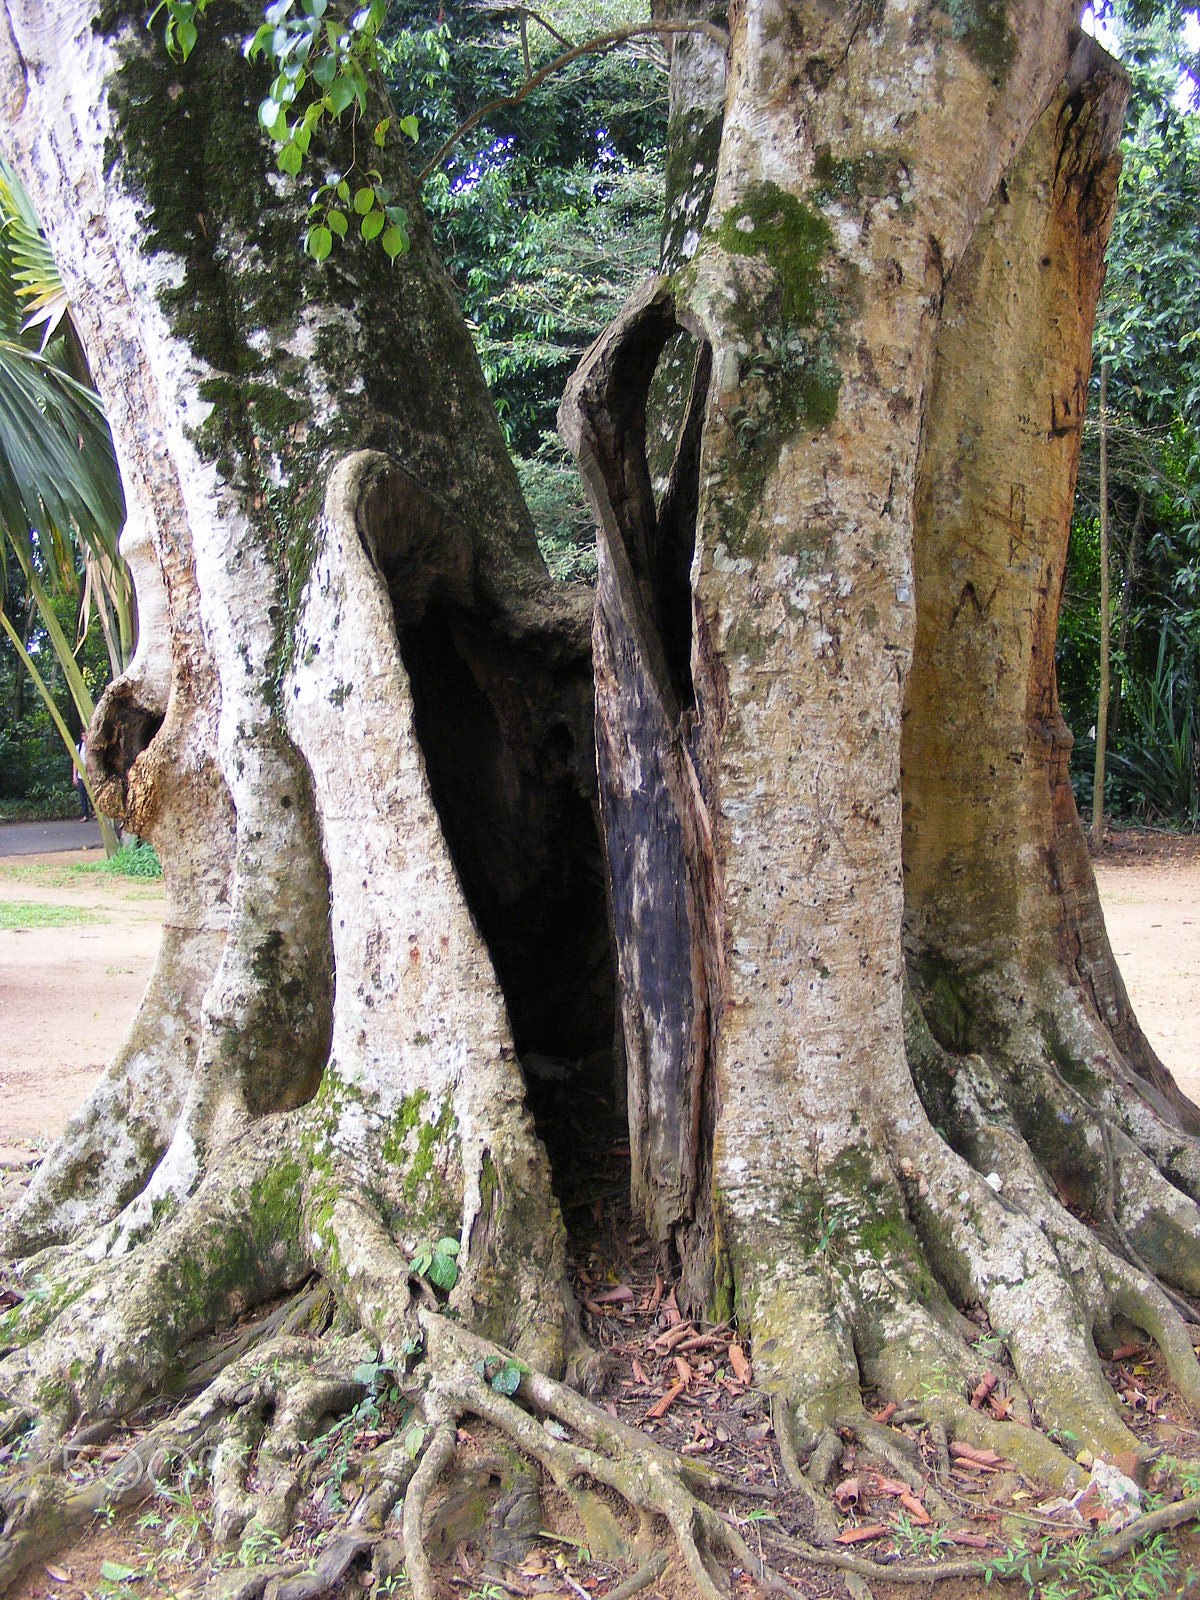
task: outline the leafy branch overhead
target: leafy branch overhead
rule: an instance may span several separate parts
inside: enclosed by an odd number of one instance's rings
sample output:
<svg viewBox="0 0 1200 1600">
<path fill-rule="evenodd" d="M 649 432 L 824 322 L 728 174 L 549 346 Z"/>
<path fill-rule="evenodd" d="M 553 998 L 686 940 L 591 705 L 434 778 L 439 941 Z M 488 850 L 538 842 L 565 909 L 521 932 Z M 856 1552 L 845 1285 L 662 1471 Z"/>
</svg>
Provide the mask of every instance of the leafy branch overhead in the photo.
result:
<svg viewBox="0 0 1200 1600">
<path fill-rule="evenodd" d="M 368 78 L 377 66 L 378 35 L 386 15 L 386 0 L 374 0 L 345 17 L 323 0 L 277 0 L 266 9 L 264 23 L 243 47 L 248 60 L 267 60 L 276 71 L 268 94 L 258 107 L 258 120 L 275 143 L 278 170 L 291 177 L 299 176 L 315 133 L 326 119 L 337 121 L 349 113 L 356 133 L 367 110 Z M 406 215 L 376 169 L 359 166 L 355 137 L 355 156 L 347 169 L 326 176 L 312 192 L 303 249 L 318 263 L 329 255 L 335 237 L 345 238 L 353 221 L 365 242 L 377 239 L 392 262 L 409 249 Z M 174 59 L 185 61 L 198 41 L 197 19 L 206 12 L 209 0 L 163 0 L 151 16 L 151 23 L 166 10 L 165 42 Z M 373 144 L 382 150 L 394 119 L 387 115 L 374 123 Z M 400 130 L 415 142 L 418 119 L 410 115 L 397 119 Z M 302 111 L 297 109 L 306 88 L 311 93 Z"/>
<path fill-rule="evenodd" d="M 406 214 L 376 168 L 363 168 L 357 153 L 357 130 L 367 114 L 370 78 L 378 73 L 380 40 L 388 8 L 387 0 L 371 0 L 345 17 L 329 0 L 276 0 L 266 8 L 264 22 L 243 47 L 248 60 L 267 60 L 276 71 L 268 94 L 258 107 L 258 120 L 275 143 L 278 170 L 298 178 L 320 125 L 350 115 L 355 136 L 350 167 L 328 175 L 312 191 L 303 248 L 317 263 L 329 257 L 335 238 L 345 239 L 355 221 L 363 241 L 379 240 L 391 262 L 410 248 Z M 533 11 L 519 6 L 525 79 L 517 89 L 483 104 L 457 127 L 418 173 L 418 187 L 439 167 L 462 138 L 497 110 L 517 107 L 548 79 L 585 55 L 602 55 L 647 35 L 701 33 L 726 46 L 726 33 L 707 20 L 667 20 L 629 25 L 599 34 L 573 45 Z M 186 61 L 198 39 L 197 21 L 206 11 L 210 0 L 160 0 L 149 21 L 166 11 L 165 43 L 174 60 Z M 526 36 L 526 18 L 534 19 L 566 49 L 534 72 Z M 418 137 L 418 118 L 410 113 L 397 118 L 389 114 L 378 119 L 371 130 L 372 144 L 383 150 L 393 123 L 414 143 Z M 306 88 L 310 95 L 302 111 L 297 110 Z"/>
</svg>

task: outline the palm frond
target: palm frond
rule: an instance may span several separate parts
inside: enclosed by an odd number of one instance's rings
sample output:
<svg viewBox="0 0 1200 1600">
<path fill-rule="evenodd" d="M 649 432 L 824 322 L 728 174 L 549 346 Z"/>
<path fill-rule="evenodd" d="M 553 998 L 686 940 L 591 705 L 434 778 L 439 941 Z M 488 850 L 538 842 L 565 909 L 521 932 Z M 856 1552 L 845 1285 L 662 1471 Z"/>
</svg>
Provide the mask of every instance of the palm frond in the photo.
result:
<svg viewBox="0 0 1200 1600">
<path fill-rule="evenodd" d="M 67 347 L 74 341 L 65 291 L 30 199 L 13 170 L 0 157 L 0 546 L 7 539 L 17 556 L 82 717 L 90 715 L 87 693 L 70 645 L 58 625 L 43 586 L 78 597 L 84 581 L 80 618 L 85 630 L 94 606 L 99 612 L 114 673 L 122 670 L 133 648 L 134 610 L 128 572 L 119 555 L 118 540 L 125 516 L 124 500 L 109 431 L 97 394 L 63 369 L 62 340 L 47 354 L 49 338 L 61 327 Z M 35 349 L 29 334 L 42 327 L 41 349 Z"/>
<path fill-rule="evenodd" d="M 43 352 L 69 310 L 68 296 L 28 195 L 10 167 L 0 157 L 0 222 L 6 235 L 11 266 L 11 282 L 24 315 L 21 332 L 43 328 L 40 347 Z"/>
<path fill-rule="evenodd" d="M 124 520 L 123 494 L 106 420 L 98 397 L 40 355 L 17 341 L 0 338 L 0 519 L 9 535 L 22 538 L 30 528 L 77 529 L 83 540 L 115 558 L 118 534 Z"/>
</svg>

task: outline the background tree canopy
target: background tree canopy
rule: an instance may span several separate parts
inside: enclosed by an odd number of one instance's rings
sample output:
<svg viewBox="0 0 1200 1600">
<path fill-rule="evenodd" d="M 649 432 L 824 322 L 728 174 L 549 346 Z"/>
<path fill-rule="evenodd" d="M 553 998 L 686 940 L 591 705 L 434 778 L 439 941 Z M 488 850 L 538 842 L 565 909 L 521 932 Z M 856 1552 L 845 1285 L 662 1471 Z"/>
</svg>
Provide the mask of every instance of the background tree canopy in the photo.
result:
<svg viewBox="0 0 1200 1600">
<path fill-rule="evenodd" d="M 469 324 L 552 571 L 559 577 L 590 577 L 595 572 L 594 533 L 575 470 L 556 437 L 555 415 L 566 380 L 585 349 L 615 317 L 631 288 L 656 266 L 662 214 L 662 185 L 667 119 L 667 56 L 655 41 L 644 41 L 608 55 L 578 58 L 519 106 L 491 113 L 424 184 L 423 199 Z M 553 30 L 529 17 L 523 30 L 516 7 L 459 1 L 401 0 L 389 12 L 383 60 L 395 103 L 419 115 L 420 137 L 413 164 L 419 167 L 478 108 L 519 88 L 528 63 L 535 72 L 574 42 L 647 16 L 635 0 L 553 6 L 540 13 Z"/>
<path fill-rule="evenodd" d="M 1125 139 L 1121 197 L 1096 335 L 1097 360 L 1059 639 L 1060 689 L 1065 717 L 1077 736 L 1072 773 L 1081 805 L 1090 805 L 1099 653 L 1098 452 L 1095 396 L 1099 356 L 1110 360 L 1114 681 L 1107 805 L 1115 814 L 1192 827 L 1200 823 L 1200 449 L 1195 428 L 1200 387 L 1200 121 L 1179 84 L 1196 60 L 1185 39 L 1183 7 L 1142 4 L 1119 9 L 1115 44 L 1135 83 Z M 550 569 L 560 578 L 593 578 L 595 532 L 575 471 L 555 433 L 554 416 L 568 374 L 658 257 L 667 115 L 667 56 L 656 40 L 573 62 L 521 105 L 491 112 L 427 180 L 422 196 L 474 336 Z M 419 118 L 418 167 L 478 108 L 513 91 L 571 42 L 645 17 L 633 0 L 563 4 L 523 17 L 518 7 L 462 0 L 400 0 L 389 8 L 381 56 L 396 106 Z M 71 802 L 60 744 L 38 695 L 26 696 L 24 670 L 8 638 L 0 640 L 1 789 L 10 802 L 67 807 Z M 67 611 L 82 601 L 86 545 L 60 539 L 43 574 Z M 5 604 L 37 658 L 46 629 L 12 551 Z M 11 248 L 6 246 L 0 306 L 13 355 L 36 350 L 42 329 L 22 335 Z M 93 696 L 106 680 L 100 611 L 82 655 Z M 72 728 L 78 712 L 60 666 L 50 671 Z M 99 476 L 100 505 L 112 499 L 99 459 L 81 464 Z M 71 352 L 61 335 L 47 354 L 60 370 Z M 57 437 L 53 413 L 46 411 L 46 445 Z M 83 526 L 92 530 L 84 471 Z M 59 461 L 49 481 L 69 481 Z"/>
<path fill-rule="evenodd" d="M 1116 46 L 1133 79 L 1133 96 L 1126 126 L 1120 199 L 1096 330 L 1092 393 L 1059 638 L 1059 679 L 1064 715 L 1077 736 L 1072 769 L 1081 806 L 1091 802 L 1099 654 L 1099 495 L 1097 397 L 1100 360 L 1109 362 L 1109 505 L 1113 535 L 1111 619 L 1114 648 L 1106 806 L 1117 814 L 1194 828 L 1200 824 L 1200 454 L 1197 437 L 1200 396 L 1200 122 L 1188 91 L 1196 61 L 1185 40 L 1182 8 L 1124 7 L 1116 16 Z"/>
</svg>

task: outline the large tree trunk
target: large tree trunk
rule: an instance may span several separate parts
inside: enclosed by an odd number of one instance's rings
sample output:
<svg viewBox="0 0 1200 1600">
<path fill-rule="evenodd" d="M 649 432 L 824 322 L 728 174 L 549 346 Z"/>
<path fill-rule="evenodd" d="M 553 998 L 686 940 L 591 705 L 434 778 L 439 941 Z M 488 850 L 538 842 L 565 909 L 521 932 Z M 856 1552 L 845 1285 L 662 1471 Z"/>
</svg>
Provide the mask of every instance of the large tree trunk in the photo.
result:
<svg viewBox="0 0 1200 1600">
<path fill-rule="evenodd" d="M 1192 1290 L 1196 1209 L 1158 1173 L 1190 1171 L 1192 1113 L 1141 1040 L 1112 963 L 1071 797 L 1053 684 L 1053 643 L 1099 272 L 1112 208 L 1124 78 L 1088 40 L 1069 41 L 1069 10 L 1014 6 L 975 33 L 930 12 L 874 16 L 748 6 L 738 16 L 714 214 L 691 264 L 639 294 L 572 381 L 562 416 L 592 494 L 601 531 L 596 660 L 600 764 L 631 1072 L 644 1080 L 640 1203 L 653 1234 L 678 1253 L 693 1303 L 732 1306 L 753 1332 L 758 1369 L 794 1409 L 799 1441 L 856 1412 L 862 1382 L 953 1418 L 980 1362 L 965 1346 L 952 1304 L 980 1302 L 1004 1331 L 1017 1372 L 1043 1421 L 1107 1451 L 1130 1444 L 1093 1352 L 1117 1312 L 1155 1330 L 1190 1393 L 1198 1390 L 1192 1350 L 1153 1269 Z M 697 391 L 671 486 L 656 505 L 646 464 L 644 398 L 658 353 L 680 324 L 709 344 L 712 379 Z M 911 961 L 930 1018 L 948 994 L 960 1031 L 934 1039 L 913 1006 L 905 1049 L 905 901 Z M 1015 1005 L 1035 974 L 1044 1000 L 1036 1055 L 997 1012 L 999 990 Z M 1067 1051 L 1090 1073 L 1084 1125 L 1059 1065 Z M 1007 1110 L 966 1089 L 988 1073 L 1005 1079 Z M 1102 1222 L 1110 1252 L 1063 1208 L 1079 1200 Z M 1063 1178 L 1084 1145 L 1091 1185 L 1082 1196 Z"/>
<path fill-rule="evenodd" d="M 139 1386 L 160 1383 L 167 1354 L 227 1305 L 299 1280 L 316 1265 L 356 1282 L 368 1269 L 331 1221 L 352 1198 L 384 1222 L 399 1263 L 448 1230 L 465 1245 L 455 1301 L 473 1321 L 547 1366 L 561 1366 L 572 1321 L 558 1214 L 516 1052 L 571 1058 L 608 1075 L 614 983 L 593 813 L 587 595 L 549 583 L 473 350 L 400 156 L 385 156 L 412 220 L 413 251 L 393 270 L 361 247 L 318 269 L 296 250 L 305 207 L 298 183 L 263 189 L 264 146 L 252 119 L 261 84 L 238 50 L 255 12 L 226 6 L 185 67 L 172 66 L 137 8 L 96 28 L 86 4 L 48 19 L 39 7 L 9 9 L 9 125 L 71 290 L 111 417 L 132 514 L 125 540 L 142 603 L 142 649 L 98 710 L 90 756 L 108 808 L 158 847 L 170 897 L 163 952 L 128 1043 L 4 1228 L 10 1254 L 93 1236 L 69 1270 L 75 1285 L 108 1278 L 110 1262 L 150 1236 L 145 1269 L 67 1393 L 55 1372 L 89 1315 L 66 1313 L 16 1385 L 61 1422 L 127 1405 Z M 221 1194 L 231 1226 L 204 1247 L 190 1293 L 161 1257 L 199 1249 Z M 300 1181 L 274 1221 L 255 1200 L 285 1149 Z M 237 1236 L 250 1227 L 276 1268 L 247 1283 L 254 1256 Z M 349 167 L 348 137 L 320 159 Z"/>
<path fill-rule="evenodd" d="M 588 1443 L 557 1443 L 476 1375 L 485 1336 L 550 1372 L 581 1356 L 553 1163 L 602 1122 L 569 1117 L 610 1085 L 618 971 L 635 1200 L 693 1307 L 740 1318 L 771 1391 L 789 1470 L 830 1423 L 866 1429 L 864 1384 L 1068 1484 L 1080 1469 L 1040 1432 L 986 1420 L 962 1399 L 981 1372 L 960 1308 L 985 1306 L 1041 1422 L 1100 1452 L 1131 1447 L 1094 1352 L 1119 1314 L 1157 1338 L 1185 1395 L 1200 1401 L 1200 1368 L 1161 1278 L 1200 1291 L 1196 1117 L 1141 1040 L 1110 956 L 1067 781 L 1051 656 L 1096 287 L 1111 205 L 1124 81 L 1057 3 L 958 10 L 747 3 L 734 14 L 719 161 L 711 80 L 677 53 L 672 122 L 677 146 L 663 266 L 581 364 L 562 410 L 601 527 L 597 599 L 548 582 L 469 340 L 399 154 L 381 156 L 410 216 L 413 250 L 393 268 L 357 245 L 314 267 L 296 248 L 307 205 L 298 183 L 260 177 L 267 155 L 252 113 L 264 87 L 235 46 L 256 20 L 250 1 L 215 10 L 188 65 L 173 66 L 136 11 L 9 2 L 2 54 L 10 141 L 68 279 L 124 471 L 143 636 L 137 660 L 99 706 L 89 751 L 105 804 L 160 848 L 171 901 L 162 955 L 128 1044 L 3 1228 L 3 1246 L 48 1286 L 6 1318 L 5 1397 L 42 1452 L 76 1424 L 115 1418 L 164 1384 L 188 1343 L 225 1317 L 321 1275 L 371 1345 L 342 1336 L 331 1382 L 344 1401 L 364 1349 L 401 1369 L 423 1339 L 431 1441 L 405 1516 L 416 1600 L 430 1600 L 419 1513 L 465 1409 L 497 1422 L 565 1480 L 585 1472 L 670 1518 L 701 1590 L 717 1595 L 697 1541 L 754 1561 L 733 1531 L 690 1499 L 688 1469 L 647 1446 L 653 1471 L 625 1471 L 621 1430 L 535 1372 L 521 1392 Z M 82 1503 L 41 1489 L 11 1503 L 0 1577 L 53 1541 Z M 447 1234 L 460 1243 L 449 1321 L 409 1272 L 411 1258 Z M 241 1367 L 169 1436 L 238 1423 Z M 215 1503 L 225 1538 L 251 1514 L 244 1473 L 223 1467 Z M 350 141 L 336 129 L 319 162 L 346 168 Z M 592 625 L 599 791 L 592 762 Z"/>
</svg>

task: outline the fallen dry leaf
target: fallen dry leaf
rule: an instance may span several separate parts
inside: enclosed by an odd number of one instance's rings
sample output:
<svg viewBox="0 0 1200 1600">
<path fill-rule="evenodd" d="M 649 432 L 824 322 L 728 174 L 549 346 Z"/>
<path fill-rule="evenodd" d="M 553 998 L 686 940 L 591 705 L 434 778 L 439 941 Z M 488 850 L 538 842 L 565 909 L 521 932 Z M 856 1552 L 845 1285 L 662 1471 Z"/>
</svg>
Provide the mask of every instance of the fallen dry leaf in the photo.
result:
<svg viewBox="0 0 1200 1600">
<path fill-rule="evenodd" d="M 874 1422 L 885 1423 L 891 1420 L 891 1419 L 899 1409 L 897 1402 L 890 1402 L 871 1417 Z"/>
<path fill-rule="evenodd" d="M 857 1503 L 860 1497 L 860 1486 L 859 1481 L 855 1476 L 844 1480 L 835 1487 L 834 1498 L 840 1510 L 844 1511 L 849 1507 Z"/>
<path fill-rule="evenodd" d="M 663 1418 L 674 1402 L 686 1390 L 686 1383 L 675 1383 L 662 1397 L 655 1405 L 650 1408 L 645 1415 L 646 1420 L 657 1420 Z"/>
<path fill-rule="evenodd" d="M 954 1457 L 973 1466 L 992 1471 L 996 1470 L 1003 1464 L 1003 1458 L 994 1451 L 989 1449 L 977 1448 L 958 1440 L 952 1440 L 950 1444 L 950 1453 Z"/>
<path fill-rule="evenodd" d="M 668 1355 L 694 1330 L 694 1323 L 686 1322 L 676 1325 L 653 1341 L 652 1348 L 658 1355 Z"/>
<path fill-rule="evenodd" d="M 891 1497 L 897 1497 L 909 1492 L 908 1485 L 900 1481 L 891 1479 L 876 1473 L 871 1475 L 868 1485 L 868 1492 L 872 1494 L 880 1494 Z"/>
<path fill-rule="evenodd" d="M 628 1285 L 620 1284 L 610 1289 L 594 1296 L 594 1303 L 599 1305 L 631 1303 L 635 1298 L 633 1290 Z"/>
<path fill-rule="evenodd" d="M 977 1410 L 981 1409 L 998 1383 L 998 1377 L 988 1370 L 973 1393 L 970 1404 L 972 1408 Z"/>
<path fill-rule="evenodd" d="M 62 1583 L 71 1582 L 72 1578 L 70 1573 L 60 1567 L 48 1563 L 44 1565 L 44 1569 L 49 1576 L 57 1582 Z"/>
<path fill-rule="evenodd" d="M 928 1525 L 931 1521 L 931 1517 L 919 1499 L 911 1491 L 906 1490 L 899 1495 L 899 1502 L 910 1514 L 915 1522 L 920 1525 Z"/>
<path fill-rule="evenodd" d="M 677 1354 L 674 1358 L 674 1364 L 678 1379 L 685 1387 L 691 1383 L 694 1376 L 693 1370 L 687 1361 Z"/>
<path fill-rule="evenodd" d="M 846 1544 L 850 1544 L 878 1538 L 890 1534 L 891 1529 L 883 1524 L 872 1524 L 846 1530 L 838 1535 L 835 1542 Z"/>
<path fill-rule="evenodd" d="M 638 1358 L 634 1358 L 631 1365 L 633 1377 L 637 1384 L 643 1387 L 650 1387 L 650 1381 Z"/>
<path fill-rule="evenodd" d="M 752 1382 L 752 1366 L 743 1349 L 739 1344 L 730 1343 L 728 1350 L 728 1356 L 738 1381 L 743 1384 L 748 1385 Z"/>
<path fill-rule="evenodd" d="M 726 1352 L 728 1345 L 728 1337 L 712 1332 L 693 1335 L 686 1339 L 680 1344 L 679 1349 L 683 1351 L 710 1350 Z"/>
</svg>

